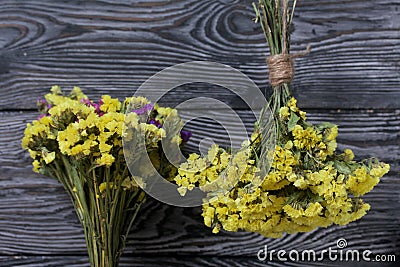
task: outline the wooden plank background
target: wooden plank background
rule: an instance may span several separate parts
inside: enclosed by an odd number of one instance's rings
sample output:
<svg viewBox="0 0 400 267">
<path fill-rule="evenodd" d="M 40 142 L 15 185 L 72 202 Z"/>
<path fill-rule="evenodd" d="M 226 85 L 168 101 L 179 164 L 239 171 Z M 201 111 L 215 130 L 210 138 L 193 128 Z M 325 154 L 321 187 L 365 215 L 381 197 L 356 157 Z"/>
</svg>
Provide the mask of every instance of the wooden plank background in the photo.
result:
<svg viewBox="0 0 400 267">
<path fill-rule="evenodd" d="M 1 0 L 0 9 L 0 266 L 88 266 L 83 233 L 68 197 L 59 183 L 53 179 L 32 173 L 29 156 L 19 147 L 25 124 L 36 117 L 35 104 L 37 97 L 46 93 L 51 85 L 58 84 L 68 89 L 77 84 L 90 96 L 97 98 L 104 94 L 120 97 L 131 96 L 141 83 L 160 70 L 178 63 L 196 60 L 206 60 L 227 64 L 244 72 L 260 87 L 270 92 L 265 58 L 268 49 L 258 26 L 251 21 L 254 16 L 250 0 L 127 0 L 79 1 Z M 141 212 L 130 237 L 121 266 L 267 266 L 257 260 L 256 252 L 267 244 L 272 249 L 314 249 L 318 251 L 336 246 L 336 239 L 347 238 L 349 249 L 370 250 L 377 254 L 395 254 L 400 261 L 400 67 L 400 2 L 396 0 L 303 0 L 299 0 L 295 15 L 292 39 L 292 52 L 301 51 L 309 43 L 312 47 L 312 54 L 296 61 L 296 77 L 292 86 L 300 106 L 307 111 L 312 122 L 329 121 L 340 125 L 339 148 L 349 147 L 354 150 L 358 158 L 376 156 L 391 164 L 391 171 L 365 199 L 373 208 L 364 219 L 342 227 L 331 227 L 304 234 L 288 235 L 280 239 L 267 239 L 255 234 L 241 232 L 213 234 L 202 223 L 200 208 L 178 208 L 150 200 Z M 163 98 L 163 103 L 174 106 L 191 97 L 205 96 L 220 99 L 235 109 L 250 130 L 255 119 L 240 100 L 226 91 L 200 84 L 176 90 Z M 197 120 L 187 126 L 195 133 L 187 151 L 196 150 L 202 136 L 213 138 L 222 145 L 227 141 L 217 124 L 207 120 Z M 321 262 L 305 264 L 319 266 L 367 266 L 364 262 Z M 368 266 L 396 266 L 392 263 L 372 263 Z M 273 266 L 283 266 L 281 262 L 267 262 Z M 302 263 L 291 262 L 289 266 L 298 266 Z"/>
</svg>

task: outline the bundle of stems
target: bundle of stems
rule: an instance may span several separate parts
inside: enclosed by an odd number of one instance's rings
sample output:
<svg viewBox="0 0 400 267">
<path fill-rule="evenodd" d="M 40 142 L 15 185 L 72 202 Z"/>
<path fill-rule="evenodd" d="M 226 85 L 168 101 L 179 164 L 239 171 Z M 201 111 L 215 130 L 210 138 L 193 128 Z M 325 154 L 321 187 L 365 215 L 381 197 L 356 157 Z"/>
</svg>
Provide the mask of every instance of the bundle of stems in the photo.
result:
<svg viewBox="0 0 400 267">
<path fill-rule="evenodd" d="M 295 0 L 290 6 L 288 0 L 259 0 L 258 4 L 252 3 L 256 14 L 255 22 L 260 24 L 269 47 L 271 56 L 290 53 L 290 29 L 297 1 Z M 273 86 L 273 94 L 270 100 L 272 105 L 270 105 L 272 110 L 277 110 L 277 107 L 286 105 L 292 95 L 289 81 L 281 84 Z"/>
<path fill-rule="evenodd" d="M 289 0 L 259 0 L 257 4 L 253 2 L 253 7 L 256 15 L 255 22 L 260 24 L 269 47 L 270 56 L 283 55 L 288 55 L 290 52 L 290 28 L 293 18 L 297 1 L 295 0 L 289 6 Z M 261 111 L 261 115 L 255 126 L 255 131 L 260 131 L 260 144 L 258 148 L 260 154 L 259 161 L 260 170 L 262 175 L 266 175 L 269 169 L 271 157 L 267 155 L 272 144 L 273 140 L 279 140 L 284 130 L 284 126 L 279 121 L 279 112 L 281 107 L 286 106 L 292 96 L 290 81 L 281 83 L 272 86 L 273 92 L 267 106 Z"/>
<path fill-rule="evenodd" d="M 120 257 L 122 255 L 128 235 L 139 211 L 146 198 L 145 193 L 138 187 L 132 187 L 128 190 L 121 184 L 125 181 L 114 177 L 125 177 L 128 175 L 126 166 L 120 166 L 101 168 L 91 168 L 85 164 L 69 157 L 60 155 L 54 163 L 44 169 L 42 173 L 48 176 L 57 178 L 63 185 L 70 196 L 78 217 L 83 227 L 90 262 L 92 267 L 97 267 L 118 266 Z"/>
</svg>

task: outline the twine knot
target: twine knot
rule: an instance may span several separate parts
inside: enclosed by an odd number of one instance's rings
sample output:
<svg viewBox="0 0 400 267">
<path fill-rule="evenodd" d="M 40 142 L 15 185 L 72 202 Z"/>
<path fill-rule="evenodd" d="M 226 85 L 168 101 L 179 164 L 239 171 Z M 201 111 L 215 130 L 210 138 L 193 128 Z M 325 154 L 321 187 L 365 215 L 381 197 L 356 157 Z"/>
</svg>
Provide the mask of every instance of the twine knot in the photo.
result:
<svg viewBox="0 0 400 267">
<path fill-rule="evenodd" d="M 284 53 L 280 54 L 274 55 L 267 57 L 267 64 L 268 64 L 270 84 L 273 86 L 277 86 L 285 83 L 289 83 L 294 79 L 295 71 L 293 59 L 299 57 L 307 56 L 310 52 L 310 46 L 308 46 L 305 52 L 294 54 L 287 54 L 285 50 Z"/>
<path fill-rule="evenodd" d="M 270 56 L 267 58 L 267 62 L 269 70 L 269 74 L 270 84 L 273 86 L 277 86 L 283 83 L 289 83 L 293 80 L 295 72 L 294 65 L 292 57 L 288 54 L 280 54 L 276 55 Z"/>
</svg>

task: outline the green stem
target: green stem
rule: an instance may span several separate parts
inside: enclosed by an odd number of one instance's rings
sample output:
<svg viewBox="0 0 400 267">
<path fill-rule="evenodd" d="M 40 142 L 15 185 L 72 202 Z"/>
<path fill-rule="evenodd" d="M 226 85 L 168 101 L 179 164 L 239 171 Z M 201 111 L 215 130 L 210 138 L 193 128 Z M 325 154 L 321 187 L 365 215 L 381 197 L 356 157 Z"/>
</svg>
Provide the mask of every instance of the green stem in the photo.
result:
<svg viewBox="0 0 400 267">
<path fill-rule="evenodd" d="M 290 49 L 290 39 L 289 28 L 293 17 L 295 6 L 297 1 L 294 1 L 292 5 L 289 5 L 289 0 L 258 0 L 258 5 L 254 4 L 253 5 L 256 15 L 256 21 L 260 23 L 262 29 L 270 49 L 270 55 L 277 55 L 285 52 L 289 53 Z M 274 93 L 273 97 L 271 98 L 272 102 L 270 106 L 279 109 L 281 105 L 285 105 L 290 98 L 291 94 L 289 82 L 281 85 L 273 87 Z M 275 105 L 274 101 L 278 101 L 277 105 Z M 285 16 L 283 14 L 291 14 Z M 276 109 L 271 109 L 276 112 Z"/>
</svg>

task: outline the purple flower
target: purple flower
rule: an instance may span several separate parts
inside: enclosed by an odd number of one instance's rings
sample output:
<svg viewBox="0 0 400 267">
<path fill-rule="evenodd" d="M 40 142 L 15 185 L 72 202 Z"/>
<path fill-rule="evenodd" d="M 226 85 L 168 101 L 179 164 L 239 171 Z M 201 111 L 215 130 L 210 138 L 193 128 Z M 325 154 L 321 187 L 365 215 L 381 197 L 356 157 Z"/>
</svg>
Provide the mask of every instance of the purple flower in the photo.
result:
<svg viewBox="0 0 400 267">
<path fill-rule="evenodd" d="M 40 114 L 37 118 L 37 120 L 39 120 L 44 117 L 50 117 L 51 115 L 46 113 L 44 114 Z"/>
<path fill-rule="evenodd" d="M 37 101 L 37 108 L 38 106 L 39 110 L 43 110 L 47 108 L 46 107 L 48 104 L 45 98 L 38 98 Z"/>
<path fill-rule="evenodd" d="M 137 115 L 141 115 L 149 111 L 152 111 L 154 107 L 154 105 L 152 104 L 147 104 L 145 105 L 141 108 L 140 109 L 132 110 L 133 113 L 134 111 Z"/>
<path fill-rule="evenodd" d="M 158 128 L 162 128 L 162 124 L 157 120 L 153 119 L 151 119 L 149 123 L 150 124 L 152 124 L 158 127 Z"/>
<path fill-rule="evenodd" d="M 100 104 L 92 103 L 92 106 L 95 108 L 96 112 L 96 113 L 100 113 L 101 112 L 100 108 L 101 104 L 99 103 Z"/>
<path fill-rule="evenodd" d="M 47 104 L 47 102 L 45 98 L 38 98 L 37 103 L 40 104 Z"/>
<path fill-rule="evenodd" d="M 193 134 L 189 131 L 187 131 L 181 130 L 180 134 L 183 142 L 187 142 L 189 140 L 192 135 Z"/>
<path fill-rule="evenodd" d="M 105 114 L 103 111 L 102 112 L 100 108 L 103 103 L 103 101 L 104 100 L 100 99 L 98 104 L 94 103 L 93 106 L 94 106 L 96 110 L 96 112 L 100 118 L 102 116 Z"/>
<path fill-rule="evenodd" d="M 90 100 L 85 98 L 81 98 L 80 101 L 80 103 L 85 104 L 89 106 L 91 105 L 91 101 Z"/>
<path fill-rule="evenodd" d="M 38 120 L 39 120 L 44 117 L 46 116 L 46 114 L 42 114 L 38 116 L 37 119 Z"/>
<path fill-rule="evenodd" d="M 103 102 L 101 98 L 98 104 L 93 102 L 88 99 L 83 98 L 79 101 L 82 103 L 88 106 L 91 106 L 95 108 L 95 112 L 100 116 L 104 115 L 104 113 L 100 110 L 100 106 L 104 103 Z"/>
<path fill-rule="evenodd" d="M 50 103 L 49 104 L 45 98 L 38 98 L 37 103 L 38 111 L 43 114 L 38 117 L 38 119 L 40 119 L 46 115 L 48 111 L 52 106 Z"/>
</svg>

